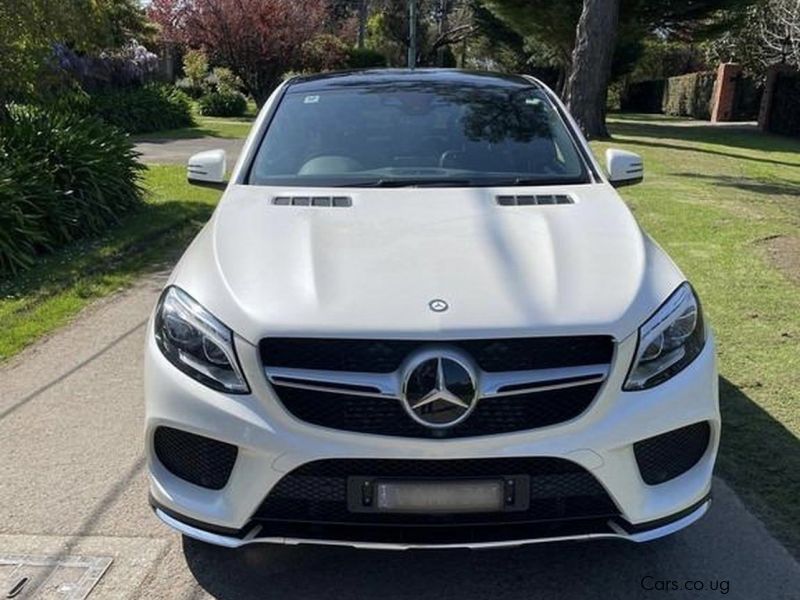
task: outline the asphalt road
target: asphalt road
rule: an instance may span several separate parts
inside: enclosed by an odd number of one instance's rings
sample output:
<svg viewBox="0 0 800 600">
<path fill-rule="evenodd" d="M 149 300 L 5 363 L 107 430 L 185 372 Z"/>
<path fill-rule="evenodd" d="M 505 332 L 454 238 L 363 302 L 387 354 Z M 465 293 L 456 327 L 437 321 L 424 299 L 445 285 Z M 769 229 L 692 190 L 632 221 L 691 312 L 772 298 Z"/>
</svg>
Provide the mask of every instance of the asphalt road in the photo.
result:
<svg viewBox="0 0 800 600">
<path fill-rule="evenodd" d="M 800 565 L 767 532 L 722 481 L 716 481 L 714 507 L 700 523 L 670 538 L 641 546 L 618 542 L 575 543 L 504 550 L 380 552 L 330 548 L 257 546 L 237 551 L 221 550 L 186 540 L 161 525 L 147 507 L 142 438 L 142 352 L 145 321 L 163 280 L 161 274 L 84 311 L 74 322 L 0 368 L 0 560 L 6 555 L 108 556 L 114 561 L 89 598 L 280 598 L 437 599 L 685 598 L 800 599 Z"/>
<path fill-rule="evenodd" d="M 196 138 L 179 139 L 153 138 L 140 138 L 135 144 L 135 149 L 140 155 L 140 160 L 146 164 L 178 164 L 185 165 L 191 155 L 202 151 L 220 149 L 225 150 L 228 168 L 232 168 L 235 163 L 244 144 L 244 140 L 212 137 L 205 136 Z"/>
</svg>

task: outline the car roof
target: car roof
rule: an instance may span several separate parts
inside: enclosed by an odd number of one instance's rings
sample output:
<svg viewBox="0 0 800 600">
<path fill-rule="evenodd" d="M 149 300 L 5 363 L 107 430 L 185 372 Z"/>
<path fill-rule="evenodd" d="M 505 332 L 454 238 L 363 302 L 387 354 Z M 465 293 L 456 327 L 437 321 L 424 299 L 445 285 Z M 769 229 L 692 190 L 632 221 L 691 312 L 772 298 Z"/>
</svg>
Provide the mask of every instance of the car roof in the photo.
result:
<svg viewBox="0 0 800 600">
<path fill-rule="evenodd" d="M 486 87 L 510 89 L 529 88 L 534 84 L 531 80 L 519 75 L 503 74 L 485 71 L 474 71 L 454 69 L 376 69 L 344 71 L 294 77 L 287 83 L 289 92 L 315 92 L 329 90 L 378 86 L 382 87 L 397 84 L 400 88 L 408 85 L 429 83 L 438 84 L 447 84 L 459 87 Z"/>
</svg>

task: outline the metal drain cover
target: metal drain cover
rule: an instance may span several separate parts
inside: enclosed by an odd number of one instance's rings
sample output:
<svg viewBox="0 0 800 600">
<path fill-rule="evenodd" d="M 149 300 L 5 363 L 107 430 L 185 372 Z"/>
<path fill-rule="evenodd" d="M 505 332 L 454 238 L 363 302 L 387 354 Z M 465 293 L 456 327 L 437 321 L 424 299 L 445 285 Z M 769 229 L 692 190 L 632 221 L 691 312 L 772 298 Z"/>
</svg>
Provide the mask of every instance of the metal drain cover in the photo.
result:
<svg viewBox="0 0 800 600">
<path fill-rule="evenodd" d="M 0 600 L 84 600 L 112 563 L 112 557 L 13 555 L 0 555 Z"/>
</svg>

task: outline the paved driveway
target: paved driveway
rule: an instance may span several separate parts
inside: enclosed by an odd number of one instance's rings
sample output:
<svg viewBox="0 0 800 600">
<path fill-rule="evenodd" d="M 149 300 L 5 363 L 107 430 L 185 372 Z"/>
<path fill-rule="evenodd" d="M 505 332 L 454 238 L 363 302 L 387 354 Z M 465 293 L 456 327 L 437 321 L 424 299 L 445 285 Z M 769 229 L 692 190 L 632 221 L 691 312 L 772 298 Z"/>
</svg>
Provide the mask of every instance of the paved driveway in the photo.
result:
<svg viewBox="0 0 800 600">
<path fill-rule="evenodd" d="M 205 150 L 222 149 L 226 150 L 229 169 L 235 164 L 244 143 L 244 139 L 234 139 L 211 137 L 198 137 L 182 139 L 140 138 L 135 144 L 135 148 L 140 154 L 140 160 L 147 164 L 180 164 L 185 165 L 191 155 Z"/>
<path fill-rule="evenodd" d="M 145 321 L 164 280 L 161 274 L 86 310 L 75 322 L 0 368 L 0 555 L 55 555 L 111 557 L 114 561 L 89 598 L 321 598 L 383 600 L 395 598 L 440 599 L 684 598 L 796 599 L 800 597 L 800 567 L 745 508 L 722 480 L 715 483 L 716 501 L 708 515 L 695 526 L 672 537 L 643 546 L 619 542 L 575 543 L 504 550 L 379 552 L 329 548 L 257 546 L 231 552 L 180 538 L 159 523 L 147 507 L 145 469 L 142 448 L 142 351 Z M 674 590 L 668 581 L 683 589 L 686 584 L 704 590 Z M 0 561 L 0 582 L 5 578 Z"/>
</svg>

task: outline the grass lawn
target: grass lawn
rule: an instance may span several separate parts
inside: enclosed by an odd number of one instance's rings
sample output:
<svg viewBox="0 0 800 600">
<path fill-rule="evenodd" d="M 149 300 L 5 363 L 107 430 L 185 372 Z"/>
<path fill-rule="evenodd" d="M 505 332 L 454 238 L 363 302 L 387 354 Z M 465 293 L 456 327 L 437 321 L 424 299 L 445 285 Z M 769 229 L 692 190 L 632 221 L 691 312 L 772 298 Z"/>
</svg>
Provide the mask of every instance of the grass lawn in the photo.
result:
<svg viewBox="0 0 800 600">
<path fill-rule="evenodd" d="M 613 140 L 592 143 L 598 155 L 611 145 L 641 153 L 645 162 L 645 183 L 621 191 L 646 230 L 669 252 L 697 288 L 716 333 L 720 353 L 721 395 L 724 425 L 719 471 L 789 548 L 800 555 L 800 440 L 800 178 L 800 141 L 724 127 L 714 127 L 660 117 L 630 115 L 610 118 Z M 147 208 L 97 242 L 81 244 L 42 260 L 37 268 L 14 280 L 0 282 L 0 358 L 11 356 L 36 338 L 62 324 L 93 299 L 106 295 L 132 282 L 139 274 L 175 258 L 211 213 L 220 193 L 187 185 L 183 166 L 150 166 L 145 177 L 152 198 Z M 198 127 L 167 133 L 177 138 L 204 135 L 243 137 L 249 127 L 247 122 L 200 118 Z"/>
<path fill-rule="evenodd" d="M 127 218 L 123 224 L 110 230 L 105 238 L 76 244 L 40 260 L 36 267 L 13 279 L 0 281 L 0 320 L 3 324 L 0 334 L 0 360 L 11 356 L 42 335 L 65 323 L 91 301 L 119 290 L 132 282 L 142 273 L 173 262 L 210 215 L 220 195 L 218 191 L 190 186 L 185 179 L 185 168 L 181 166 L 150 166 L 146 172 L 144 183 L 149 191 L 149 200 L 145 209 Z"/>
<path fill-rule="evenodd" d="M 611 117 L 612 140 L 592 144 L 599 156 L 610 145 L 639 153 L 644 157 L 645 183 L 620 190 L 644 228 L 668 251 L 696 287 L 714 329 L 719 347 L 723 428 L 719 472 L 795 554 L 800 554 L 800 297 L 800 141 L 724 127 L 698 126 L 662 117 Z"/>
</svg>

